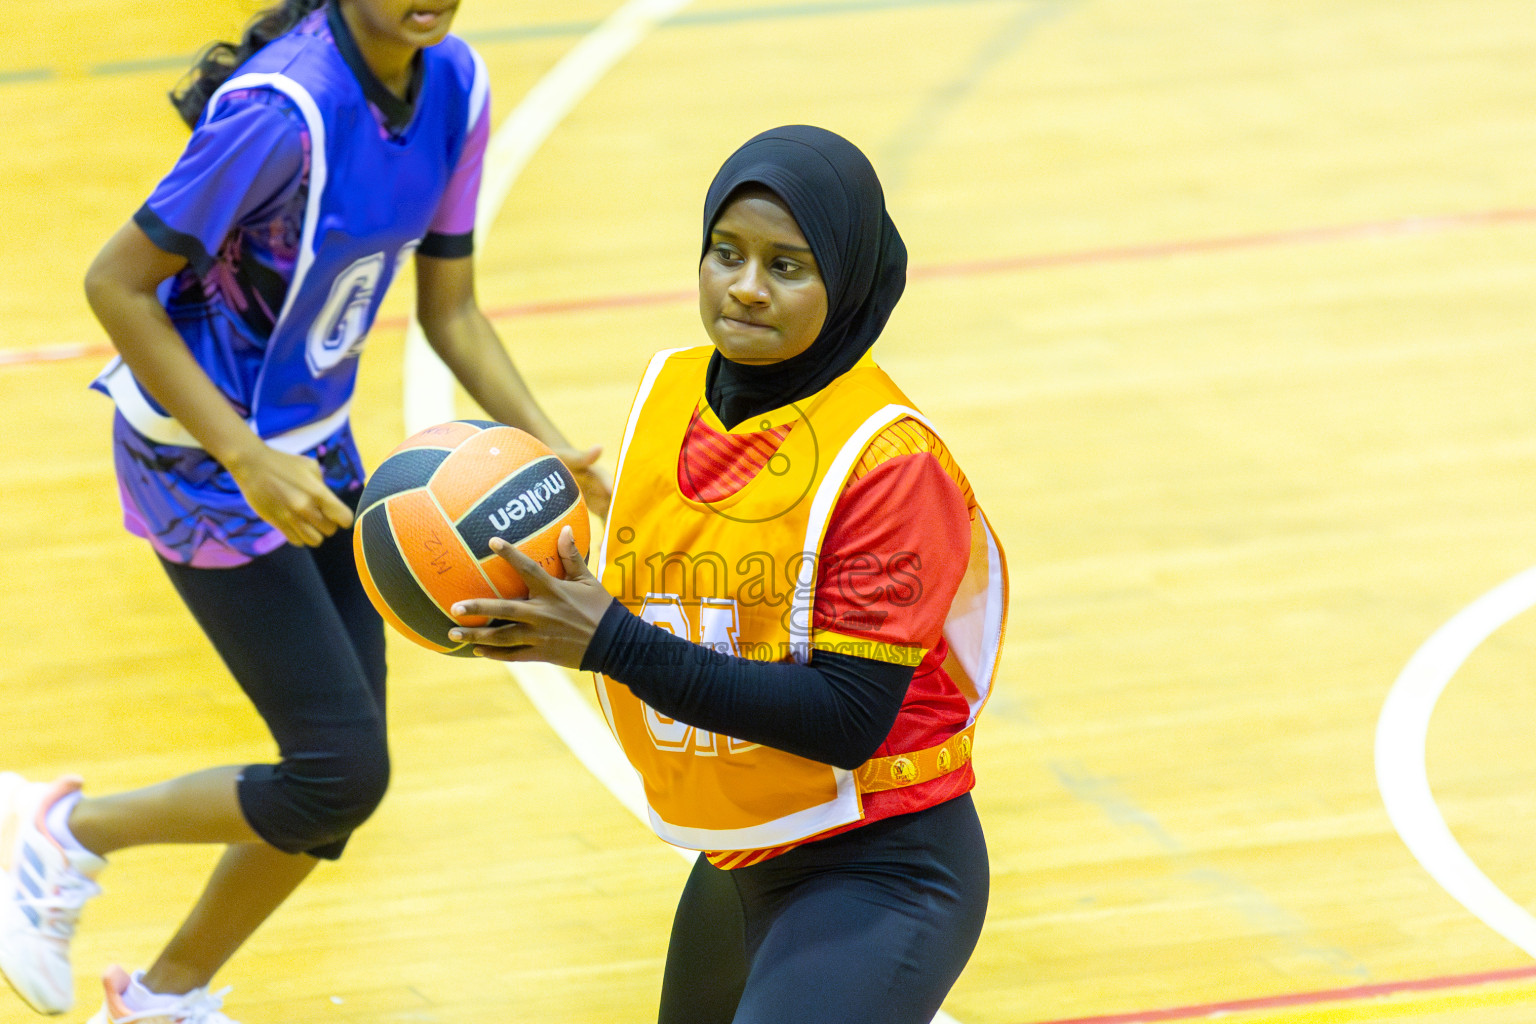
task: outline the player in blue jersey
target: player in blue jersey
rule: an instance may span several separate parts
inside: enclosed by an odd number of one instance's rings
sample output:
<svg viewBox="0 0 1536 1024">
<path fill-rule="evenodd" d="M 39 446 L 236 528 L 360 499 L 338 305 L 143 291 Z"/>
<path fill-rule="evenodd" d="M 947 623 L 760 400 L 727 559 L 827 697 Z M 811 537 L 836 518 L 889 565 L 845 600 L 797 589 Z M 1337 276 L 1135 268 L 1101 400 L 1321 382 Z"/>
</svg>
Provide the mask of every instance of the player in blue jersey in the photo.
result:
<svg viewBox="0 0 1536 1024">
<path fill-rule="evenodd" d="M 596 512 L 607 509 L 608 481 L 592 466 L 598 451 L 576 452 L 538 407 L 474 299 L 472 227 L 489 121 L 487 74 L 476 53 L 448 32 L 457 0 L 285 0 L 254 19 L 241 42 L 210 47 L 173 100 L 194 131 L 185 152 L 131 220 L 105 245 L 86 277 L 88 300 L 121 356 L 95 384 L 115 401 L 114 452 L 126 526 L 149 541 L 181 596 L 273 733 L 280 763 L 213 768 L 140 790 L 84 799 L 74 776 L 47 785 L 0 774 L 0 971 L 33 1009 L 59 1014 L 74 1000 L 68 942 L 108 854 L 149 843 L 222 843 L 228 848 L 192 913 L 152 966 L 132 976 L 113 966 L 103 980 L 107 1002 L 92 1024 L 225 1024 L 220 998 L 207 990 L 214 973 L 322 859 L 334 859 L 381 799 L 388 783 L 383 626 L 359 583 L 351 552 L 351 524 L 364 475 L 347 420 L 359 354 L 389 282 L 414 253 L 418 317 L 433 348 L 491 417 L 529 430 L 563 454 Z"/>
</svg>

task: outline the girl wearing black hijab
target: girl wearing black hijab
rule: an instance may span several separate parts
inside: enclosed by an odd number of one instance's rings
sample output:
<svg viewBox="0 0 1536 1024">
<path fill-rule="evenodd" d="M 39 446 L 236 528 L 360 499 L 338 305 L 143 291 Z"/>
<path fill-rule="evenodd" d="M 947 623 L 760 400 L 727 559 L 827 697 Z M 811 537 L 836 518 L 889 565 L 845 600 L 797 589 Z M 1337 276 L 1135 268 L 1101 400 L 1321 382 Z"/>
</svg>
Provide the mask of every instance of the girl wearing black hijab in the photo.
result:
<svg viewBox="0 0 1536 1024">
<path fill-rule="evenodd" d="M 595 672 L 608 723 L 644 782 L 653 828 L 671 844 L 703 851 L 680 899 L 660 998 L 662 1024 L 805 1022 L 928 1024 L 968 959 L 981 930 L 989 883 L 985 843 L 971 798 L 973 728 L 994 676 L 1006 604 L 1004 556 L 965 478 L 934 429 L 868 355 L 904 288 L 906 253 L 870 163 L 849 141 L 817 127 L 787 126 L 755 136 L 724 163 L 707 194 L 700 274 L 700 313 L 712 346 L 659 353 L 648 367 L 628 421 L 598 577 L 589 573 L 568 533 L 561 538 L 564 581 L 504 545 L 498 550 L 530 583 L 526 601 L 464 601 L 455 616 L 486 615 L 504 624 L 459 630 L 483 657 L 546 661 Z"/>
</svg>

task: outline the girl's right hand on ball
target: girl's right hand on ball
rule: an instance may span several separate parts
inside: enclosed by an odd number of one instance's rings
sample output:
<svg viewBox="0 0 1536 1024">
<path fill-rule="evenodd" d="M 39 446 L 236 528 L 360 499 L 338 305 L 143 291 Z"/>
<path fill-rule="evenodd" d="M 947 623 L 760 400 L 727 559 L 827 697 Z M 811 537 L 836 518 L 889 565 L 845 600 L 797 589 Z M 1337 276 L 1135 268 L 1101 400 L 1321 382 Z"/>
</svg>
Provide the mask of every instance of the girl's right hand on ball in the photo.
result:
<svg viewBox="0 0 1536 1024">
<path fill-rule="evenodd" d="M 338 530 L 352 525 L 353 513 L 325 484 L 323 473 L 317 461 L 304 456 L 288 454 L 263 444 L 228 467 L 241 491 L 255 512 L 264 520 L 279 530 L 291 544 L 316 547 Z"/>
</svg>

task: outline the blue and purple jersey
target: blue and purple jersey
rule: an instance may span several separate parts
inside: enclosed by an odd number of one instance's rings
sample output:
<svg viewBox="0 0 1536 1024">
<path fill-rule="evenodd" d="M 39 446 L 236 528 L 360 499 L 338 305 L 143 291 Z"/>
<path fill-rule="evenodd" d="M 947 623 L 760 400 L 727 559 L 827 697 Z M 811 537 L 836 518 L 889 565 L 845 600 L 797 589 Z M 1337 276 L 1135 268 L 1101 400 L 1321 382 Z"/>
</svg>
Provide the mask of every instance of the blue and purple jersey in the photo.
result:
<svg viewBox="0 0 1536 1024">
<path fill-rule="evenodd" d="M 347 422 L 359 354 L 392 278 L 413 253 L 448 258 L 471 255 L 476 201 L 489 129 L 488 79 L 479 57 L 453 35 L 419 55 L 407 101 L 394 96 L 370 72 L 333 3 L 253 55 L 212 97 L 181 158 L 133 218 L 158 247 L 186 257 L 188 266 L 160 286 L 160 301 L 201 367 L 269 446 L 320 459 L 329 486 L 345 495 L 362 487 L 363 473 Z M 206 567 L 236 566 L 285 543 L 281 534 L 254 514 L 225 470 L 115 360 L 93 384 L 117 402 L 116 459 L 126 525 L 170 561 Z"/>
</svg>

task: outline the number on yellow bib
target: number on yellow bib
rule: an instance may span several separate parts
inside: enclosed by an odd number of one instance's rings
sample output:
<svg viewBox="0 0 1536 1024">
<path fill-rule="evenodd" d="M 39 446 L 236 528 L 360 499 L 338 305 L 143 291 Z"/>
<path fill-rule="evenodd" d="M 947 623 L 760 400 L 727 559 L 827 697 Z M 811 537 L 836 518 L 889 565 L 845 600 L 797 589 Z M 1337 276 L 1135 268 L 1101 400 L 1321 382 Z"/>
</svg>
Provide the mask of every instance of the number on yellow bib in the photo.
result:
<svg viewBox="0 0 1536 1024">
<path fill-rule="evenodd" d="M 739 656 L 737 641 L 738 622 L 736 601 L 728 599 L 705 598 L 695 603 L 692 618 L 679 595 L 650 593 L 645 597 L 640 614 L 642 619 L 692 642 L 724 654 Z M 715 756 L 721 752 L 715 734 L 664 716 L 645 704 L 644 717 L 652 743 L 660 750 L 694 753 L 699 756 Z M 740 753 L 754 749 L 759 745 L 725 736 L 724 753 Z"/>
</svg>

